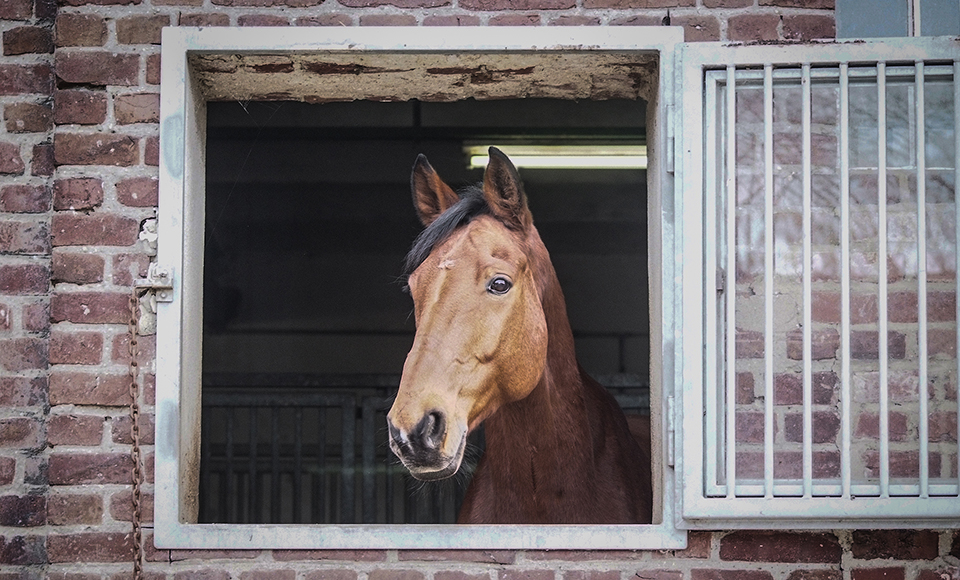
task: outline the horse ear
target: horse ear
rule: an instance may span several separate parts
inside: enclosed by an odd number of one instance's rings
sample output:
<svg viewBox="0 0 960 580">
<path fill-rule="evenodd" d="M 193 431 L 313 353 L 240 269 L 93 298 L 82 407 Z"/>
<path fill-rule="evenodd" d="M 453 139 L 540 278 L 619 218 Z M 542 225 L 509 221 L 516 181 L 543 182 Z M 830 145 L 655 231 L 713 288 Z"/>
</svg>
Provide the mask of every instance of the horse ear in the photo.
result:
<svg viewBox="0 0 960 580">
<path fill-rule="evenodd" d="M 528 228 L 532 222 L 532 217 L 527 205 L 526 197 L 521 179 L 514 165 L 504 153 L 495 147 L 490 147 L 488 152 L 489 161 L 484 174 L 483 183 L 483 194 L 494 215 L 509 226 L 522 231 Z"/>
<path fill-rule="evenodd" d="M 411 174 L 411 187 L 415 209 L 422 224 L 427 227 L 443 212 L 458 201 L 459 197 L 439 176 L 429 163 L 424 155 L 420 154 L 416 161 Z"/>
</svg>

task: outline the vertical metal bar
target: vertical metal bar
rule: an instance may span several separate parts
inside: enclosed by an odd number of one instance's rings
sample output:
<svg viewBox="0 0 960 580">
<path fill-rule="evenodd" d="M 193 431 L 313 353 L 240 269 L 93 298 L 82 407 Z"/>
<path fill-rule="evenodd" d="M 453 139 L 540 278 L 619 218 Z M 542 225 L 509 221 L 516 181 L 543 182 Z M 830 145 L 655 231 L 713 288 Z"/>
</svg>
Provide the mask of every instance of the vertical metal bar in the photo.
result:
<svg viewBox="0 0 960 580">
<path fill-rule="evenodd" d="M 355 399 L 345 399 L 342 404 L 341 449 L 342 464 L 341 483 L 341 523 L 354 523 L 356 515 L 355 494 L 355 462 L 356 416 L 357 408 Z"/>
<path fill-rule="evenodd" d="M 281 523 L 281 493 L 280 470 L 280 408 L 274 405 L 271 409 L 271 479 L 270 502 L 270 523 Z"/>
<path fill-rule="evenodd" d="M 237 511 L 238 504 L 237 497 L 237 486 L 234 461 L 234 424 L 235 407 L 224 407 L 226 414 L 226 418 L 225 427 L 226 431 L 225 442 L 226 447 L 225 451 L 226 463 L 225 470 L 226 482 L 227 510 L 225 514 L 225 522 L 229 523 L 238 522 L 237 515 Z"/>
<path fill-rule="evenodd" d="M 726 497 L 735 497 L 736 475 L 736 402 L 735 398 L 736 388 L 736 279 L 737 275 L 736 264 L 736 128 L 736 68 L 730 64 L 726 70 L 726 95 L 725 174 L 726 226 L 727 248 L 725 293 L 727 320 L 725 400 L 726 412 Z"/>
<path fill-rule="evenodd" d="M 258 508 L 260 504 L 258 496 L 257 465 L 257 448 L 258 444 L 257 421 L 257 406 L 252 406 L 248 408 L 249 412 L 249 445 L 248 470 L 249 484 L 248 511 L 247 523 L 259 523 L 260 516 L 258 512 Z"/>
<path fill-rule="evenodd" d="M 362 497 L 363 504 L 362 509 L 363 523 L 371 524 L 376 521 L 377 504 L 376 499 L 375 442 L 374 412 L 373 401 L 371 397 L 363 397 L 362 402 Z"/>
<path fill-rule="evenodd" d="M 765 318 L 764 341 L 764 495 L 769 498 L 773 496 L 774 468 L 774 372 L 773 358 L 774 342 L 774 219 L 773 197 L 774 193 L 773 140 L 773 66 L 767 63 L 764 67 L 764 222 L 765 239 L 764 258 L 764 290 Z"/>
<path fill-rule="evenodd" d="M 850 251 L 849 131 L 849 71 L 847 62 L 840 65 L 840 109 L 840 166 L 841 238 L 841 422 L 841 478 L 842 498 L 852 498 L 851 491 L 852 468 L 851 463 L 851 422 L 852 418 L 851 391 L 851 300 Z"/>
<path fill-rule="evenodd" d="M 705 79 L 705 133 L 707 140 L 704 147 L 704 223 L 705 227 L 704 246 L 704 308 L 706 314 L 704 320 L 705 335 L 711 343 L 717 343 L 720 338 L 718 327 L 721 313 L 718 304 L 718 295 L 721 291 L 718 247 L 722 245 L 718 223 L 718 203 L 721 187 L 718 162 L 720 127 L 718 104 L 718 78 L 709 72 Z M 718 385 L 722 384 L 719 368 L 722 351 L 709 352 L 704 362 L 705 391 L 704 406 L 704 432 L 713 440 L 706 443 L 704 457 L 704 480 L 707 486 L 717 485 L 721 450 L 716 444 L 721 435 L 718 426 Z"/>
<path fill-rule="evenodd" d="M 953 112 L 954 128 L 954 178 L 955 190 L 954 195 L 955 229 L 956 234 L 955 245 L 955 275 L 956 295 L 955 299 L 956 307 L 955 319 L 957 328 L 956 341 L 958 353 L 960 353 L 960 201 L 955 193 L 960 186 L 960 60 L 954 62 L 953 70 L 954 108 Z M 958 418 L 956 436 L 957 445 L 955 463 L 960 462 L 960 393 L 957 398 L 957 414 Z M 960 384 L 960 354 L 957 354 L 957 371 L 955 384 Z M 958 467 L 957 496 L 960 497 L 960 467 Z"/>
<path fill-rule="evenodd" d="M 877 67 L 878 113 L 878 247 L 879 322 L 878 336 L 879 354 L 879 416 L 880 438 L 879 444 L 880 476 L 880 496 L 884 498 L 889 497 L 889 430 L 888 369 L 888 285 L 887 262 L 888 255 L 887 240 L 887 183 L 886 96 L 886 67 L 884 62 L 880 62 Z"/>
<path fill-rule="evenodd" d="M 801 86 L 802 90 L 802 169 L 803 179 L 802 184 L 803 212 L 803 305 L 803 497 L 812 497 L 812 270 L 812 229 L 811 152 L 811 89 L 810 64 L 805 62 L 802 66 Z"/>
<path fill-rule="evenodd" d="M 211 437 L 209 431 L 210 427 L 213 423 L 212 418 L 212 409 L 208 406 L 203 406 L 201 410 L 201 425 L 209 430 L 201 438 L 201 454 L 200 495 L 199 507 L 201 521 L 214 521 L 214 507 L 211 500 L 217 499 L 221 509 L 225 499 L 222 486 L 220 486 L 217 493 L 212 485 L 214 478 L 212 473 L 215 462 L 212 456 L 212 446 L 210 442 Z M 223 518 L 222 510 L 218 517 Z"/>
<path fill-rule="evenodd" d="M 293 523 L 302 523 L 302 507 L 303 509 L 302 496 L 303 462 L 303 408 L 298 406 L 295 410 L 294 455 L 293 478 Z"/>
<path fill-rule="evenodd" d="M 919 451 L 920 497 L 925 498 L 929 496 L 929 471 L 928 396 L 927 289 L 926 219 L 925 215 L 926 203 L 925 124 L 924 62 L 918 61 L 915 68 L 915 94 L 916 126 L 917 207 L 918 281 L 918 304 L 919 410 Z"/>
</svg>

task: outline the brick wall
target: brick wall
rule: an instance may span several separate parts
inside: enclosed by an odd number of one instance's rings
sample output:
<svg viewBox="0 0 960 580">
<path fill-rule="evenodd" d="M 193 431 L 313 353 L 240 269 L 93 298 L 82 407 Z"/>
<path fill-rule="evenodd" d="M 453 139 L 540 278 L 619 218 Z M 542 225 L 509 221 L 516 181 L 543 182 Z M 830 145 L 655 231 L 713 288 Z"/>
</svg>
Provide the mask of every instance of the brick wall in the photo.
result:
<svg viewBox="0 0 960 580">
<path fill-rule="evenodd" d="M 152 250 L 140 232 L 154 215 L 157 199 L 159 55 L 160 28 L 172 25 L 237 26 L 261 25 L 336 26 L 401 25 L 683 25 L 689 40 L 794 40 L 833 36 L 832 0 L 747 0 L 203 0 L 4 0 L 0 5 L 3 56 L 0 60 L 0 311 L 0 580 L 23 578 L 86 580 L 129 577 L 133 552 L 127 344 L 128 297 L 133 279 L 143 276 Z M 953 531 L 800 533 L 692 532 L 689 549 L 678 552 L 623 552 L 213 551 L 155 550 L 147 531 L 147 578 L 227 580 L 411 579 L 594 580 L 638 578 L 666 580 L 956 580 L 960 553 L 960 535 Z M 148 336 L 139 340 L 146 465 L 146 522 L 152 518 L 152 467 L 153 341 Z"/>
</svg>

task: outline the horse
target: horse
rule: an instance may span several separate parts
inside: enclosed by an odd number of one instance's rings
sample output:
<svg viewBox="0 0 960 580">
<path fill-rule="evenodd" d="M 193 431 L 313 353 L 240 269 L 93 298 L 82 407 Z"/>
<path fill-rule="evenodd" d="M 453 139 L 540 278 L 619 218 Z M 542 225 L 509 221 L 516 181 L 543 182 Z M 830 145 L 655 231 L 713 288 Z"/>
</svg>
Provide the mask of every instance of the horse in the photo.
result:
<svg viewBox="0 0 960 580">
<path fill-rule="evenodd" d="M 586 524 L 650 523 L 652 498 L 649 460 L 630 433 L 626 417 L 613 397 L 579 366 L 563 294 L 547 250 L 535 228 L 520 176 L 507 155 L 492 147 L 482 182 L 456 193 L 440 177 L 421 153 L 410 174 L 414 206 L 424 228 L 406 258 L 407 287 L 413 299 L 416 334 L 402 371 L 397 396 L 387 416 L 389 447 L 414 478 L 426 481 L 448 478 L 460 470 L 468 434 L 484 423 L 486 447 L 467 490 L 457 523 Z"/>
</svg>

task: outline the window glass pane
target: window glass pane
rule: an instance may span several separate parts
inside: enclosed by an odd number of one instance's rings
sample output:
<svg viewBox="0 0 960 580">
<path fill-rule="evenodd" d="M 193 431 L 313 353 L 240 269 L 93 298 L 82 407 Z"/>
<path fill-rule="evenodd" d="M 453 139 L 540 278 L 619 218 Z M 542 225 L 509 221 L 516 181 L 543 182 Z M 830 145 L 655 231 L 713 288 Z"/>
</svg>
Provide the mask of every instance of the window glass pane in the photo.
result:
<svg viewBox="0 0 960 580">
<path fill-rule="evenodd" d="M 909 36 L 909 0 L 836 0 L 836 22 L 837 38 L 859 38 L 902 37 Z"/>
<path fill-rule="evenodd" d="M 960 34 L 960 2 L 953 0 L 921 0 L 921 36 L 954 36 Z"/>
</svg>

